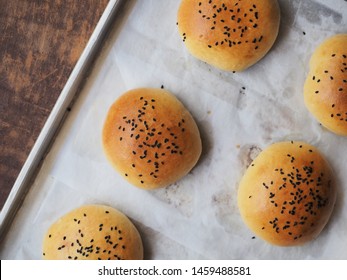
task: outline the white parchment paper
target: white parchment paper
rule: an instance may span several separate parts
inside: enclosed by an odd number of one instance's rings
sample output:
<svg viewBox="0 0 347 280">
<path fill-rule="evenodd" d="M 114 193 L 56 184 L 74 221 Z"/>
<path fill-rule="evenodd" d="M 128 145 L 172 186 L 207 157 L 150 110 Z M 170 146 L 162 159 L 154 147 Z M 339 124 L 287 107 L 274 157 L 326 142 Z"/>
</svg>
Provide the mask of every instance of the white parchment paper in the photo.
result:
<svg viewBox="0 0 347 280">
<path fill-rule="evenodd" d="M 176 23 L 176 14 L 180 0 L 140 0 L 128 1 L 79 97 L 45 161 L 7 236 L 0 255 L 1 259 L 40 259 L 42 238 L 49 225 L 62 215 L 78 206 L 89 203 L 103 203 L 117 208 L 126 214 L 137 226 L 143 238 L 146 258 L 151 259 L 347 259 L 347 204 L 346 199 L 347 177 L 347 139 L 328 132 L 307 111 L 303 102 L 303 86 L 308 70 L 308 62 L 315 47 L 332 34 L 347 32 L 347 2 L 342 0 L 279 0 L 282 15 L 279 35 L 275 44 L 267 56 L 254 66 L 242 73 L 223 72 L 193 58 L 187 51 L 178 34 Z M 255 156 L 269 144 L 283 140 L 302 140 L 317 146 L 326 157 L 334 169 L 338 184 L 338 200 L 330 222 L 318 238 L 305 246 L 289 248 L 272 246 L 257 238 L 253 239 L 253 235 L 242 222 L 237 207 L 237 194 L 238 184 L 245 170 Z M 162 85 L 178 97 L 191 112 L 199 127 L 203 143 L 203 153 L 197 165 L 185 178 L 166 188 L 153 191 L 140 190 L 125 181 L 112 168 L 106 160 L 101 147 L 101 129 L 108 109 L 115 99 L 127 90 L 138 87 L 161 87 Z"/>
</svg>

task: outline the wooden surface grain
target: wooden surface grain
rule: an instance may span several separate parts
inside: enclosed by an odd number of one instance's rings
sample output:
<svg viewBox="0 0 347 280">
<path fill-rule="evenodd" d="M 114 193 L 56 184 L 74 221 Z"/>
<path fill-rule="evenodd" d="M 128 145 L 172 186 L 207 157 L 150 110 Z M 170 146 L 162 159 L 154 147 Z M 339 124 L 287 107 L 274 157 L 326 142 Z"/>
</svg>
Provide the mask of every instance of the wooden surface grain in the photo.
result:
<svg viewBox="0 0 347 280">
<path fill-rule="evenodd" d="M 45 1 L 39 0 L 0 0 L 0 142 L 0 209 L 2 208 L 15 181 L 48 116 L 95 27 L 109 0 L 86 0 L 82 1 L 70 0 Z"/>
</svg>

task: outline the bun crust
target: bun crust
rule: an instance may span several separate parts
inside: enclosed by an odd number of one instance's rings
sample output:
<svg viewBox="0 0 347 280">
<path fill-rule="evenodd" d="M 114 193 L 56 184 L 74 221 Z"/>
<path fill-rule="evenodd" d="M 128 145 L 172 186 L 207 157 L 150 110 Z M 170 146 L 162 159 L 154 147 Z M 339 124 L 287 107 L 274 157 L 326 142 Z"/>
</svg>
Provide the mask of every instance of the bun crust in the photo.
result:
<svg viewBox="0 0 347 280">
<path fill-rule="evenodd" d="M 43 245 L 43 258 L 51 260 L 95 260 L 99 259 L 106 260 L 110 259 L 115 260 L 139 260 L 143 259 L 143 247 L 140 235 L 134 225 L 126 216 L 116 209 L 107 206 L 99 205 L 85 205 L 67 213 L 50 226 L 44 238 Z"/>
<path fill-rule="evenodd" d="M 304 86 L 304 98 L 306 107 L 321 124 L 331 131 L 337 134 L 347 136 L 347 34 L 339 34 L 326 39 L 314 52 L 310 61 L 310 70 Z"/>
<path fill-rule="evenodd" d="M 146 189 L 152 189 L 166 186 L 178 180 L 187 174 L 195 165 L 200 157 L 202 146 L 198 128 L 192 116 L 179 100 L 164 89 L 141 88 L 128 91 L 119 98 L 111 107 L 106 118 L 103 130 L 103 147 L 107 157 L 117 171 L 126 179 L 135 186 Z"/>
<path fill-rule="evenodd" d="M 249 1 L 231 0 L 223 1 L 201 0 L 182 0 L 178 11 L 177 20 L 179 32 L 187 48 L 193 56 L 220 69 L 228 71 L 243 71 L 260 60 L 270 49 L 274 43 L 278 33 L 280 21 L 280 12 L 277 0 L 255 0 Z"/>
<path fill-rule="evenodd" d="M 333 175 L 329 165 L 316 148 L 303 142 L 281 142 L 272 145 L 260 153 L 247 170 L 240 183 L 238 195 L 238 204 L 241 215 L 246 225 L 259 237 L 272 244 L 282 246 L 289 246 L 300 245 L 312 240 L 318 236 L 328 221 L 331 215 L 336 198 L 336 192 L 333 182 Z"/>
</svg>

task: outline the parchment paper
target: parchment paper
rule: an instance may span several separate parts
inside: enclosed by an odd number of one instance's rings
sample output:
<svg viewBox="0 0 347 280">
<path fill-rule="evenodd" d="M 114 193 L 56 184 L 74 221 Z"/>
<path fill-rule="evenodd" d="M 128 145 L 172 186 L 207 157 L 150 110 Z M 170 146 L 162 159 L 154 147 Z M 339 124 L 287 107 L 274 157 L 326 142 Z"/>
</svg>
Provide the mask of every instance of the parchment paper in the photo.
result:
<svg viewBox="0 0 347 280">
<path fill-rule="evenodd" d="M 303 86 L 308 70 L 308 62 L 315 47 L 330 35 L 347 32 L 347 2 L 342 0 L 279 0 L 282 18 L 279 35 L 274 46 L 264 59 L 243 73 L 223 72 L 193 58 L 187 51 L 177 31 L 176 17 L 179 1 L 140 0 L 128 2 L 81 93 L 44 163 L 9 232 L 1 252 L 1 259 L 40 259 L 42 238 L 49 225 L 62 215 L 78 206 L 89 203 L 101 203 L 116 207 L 127 215 L 137 226 L 143 238 L 146 258 L 151 259 L 347 259 L 347 209 L 346 205 L 347 171 L 347 139 L 328 132 L 307 111 L 303 102 Z M 319 237 L 305 246 L 288 248 L 272 246 L 257 238 L 253 239 L 253 235 L 241 220 L 237 206 L 237 194 L 238 184 L 245 170 L 255 156 L 269 144 L 284 140 L 302 140 L 317 146 L 332 165 L 337 178 L 338 198 L 331 220 Z M 101 146 L 101 129 L 108 109 L 115 99 L 127 90 L 138 87 L 161 87 L 162 85 L 178 97 L 191 112 L 199 127 L 203 143 L 203 153 L 196 167 L 183 179 L 166 188 L 153 191 L 141 190 L 129 184 L 115 172 L 105 158 Z"/>
</svg>

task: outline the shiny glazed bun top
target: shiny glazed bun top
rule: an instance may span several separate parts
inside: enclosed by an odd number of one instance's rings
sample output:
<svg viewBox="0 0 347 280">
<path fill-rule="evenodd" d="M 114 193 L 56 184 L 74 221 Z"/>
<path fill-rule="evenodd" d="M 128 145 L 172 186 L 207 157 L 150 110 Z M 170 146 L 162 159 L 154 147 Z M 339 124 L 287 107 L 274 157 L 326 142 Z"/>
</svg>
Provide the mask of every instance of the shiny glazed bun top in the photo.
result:
<svg viewBox="0 0 347 280">
<path fill-rule="evenodd" d="M 195 165 L 200 157 L 202 147 L 198 128 L 192 116 L 179 100 L 173 95 L 164 89 L 146 88 L 138 88 L 126 92 L 116 100 L 109 110 L 104 125 L 102 138 L 104 151 L 107 157 L 116 170 L 127 180 L 135 186 L 146 189 L 151 189 L 168 186 L 186 175 Z"/>
<path fill-rule="evenodd" d="M 193 56 L 218 68 L 229 71 L 242 71 L 254 64 L 262 58 L 269 51 L 278 35 L 280 20 L 280 12 L 278 4 L 276 0 L 226 0 L 222 1 L 216 0 L 182 0 L 178 11 L 177 20 L 179 32 L 187 48 Z"/>
<path fill-rule="evenodd" d="M 347 136 L 347 34 L 338 34 L 327 39 L 317 47 L 312 56 L 310 62 L 310 70 L 304 86 L 304 94 L 305 104 L 308 109 L 321 124 L 331 131 L 337 134 Z"/>
<path fill-rule="evenodd" d="M 287 246 L 301 245 L 317 237 L 327 223 L 332 212 L 336 197 L 333 173 L 327 162 L 316 148 L 303 142 L 280 142 L 272 145 L 261 152 L 248 168 L 240 183 L 238 197 L 239 210 L 245 223 L 257 236 L 274 245 Z"/>
<path fill-rule="evenodd" d="M 143 259 L 143 248 L 141 238 L 139 233 L 131 221 L 122 213 L 116 209 L 105 205 L 84 205 L 69 212 L 61 217 L 51 225 L 44 236 L 43 247 L 43 258 L 50 260 L 122 260 Z"/>
</svg>

